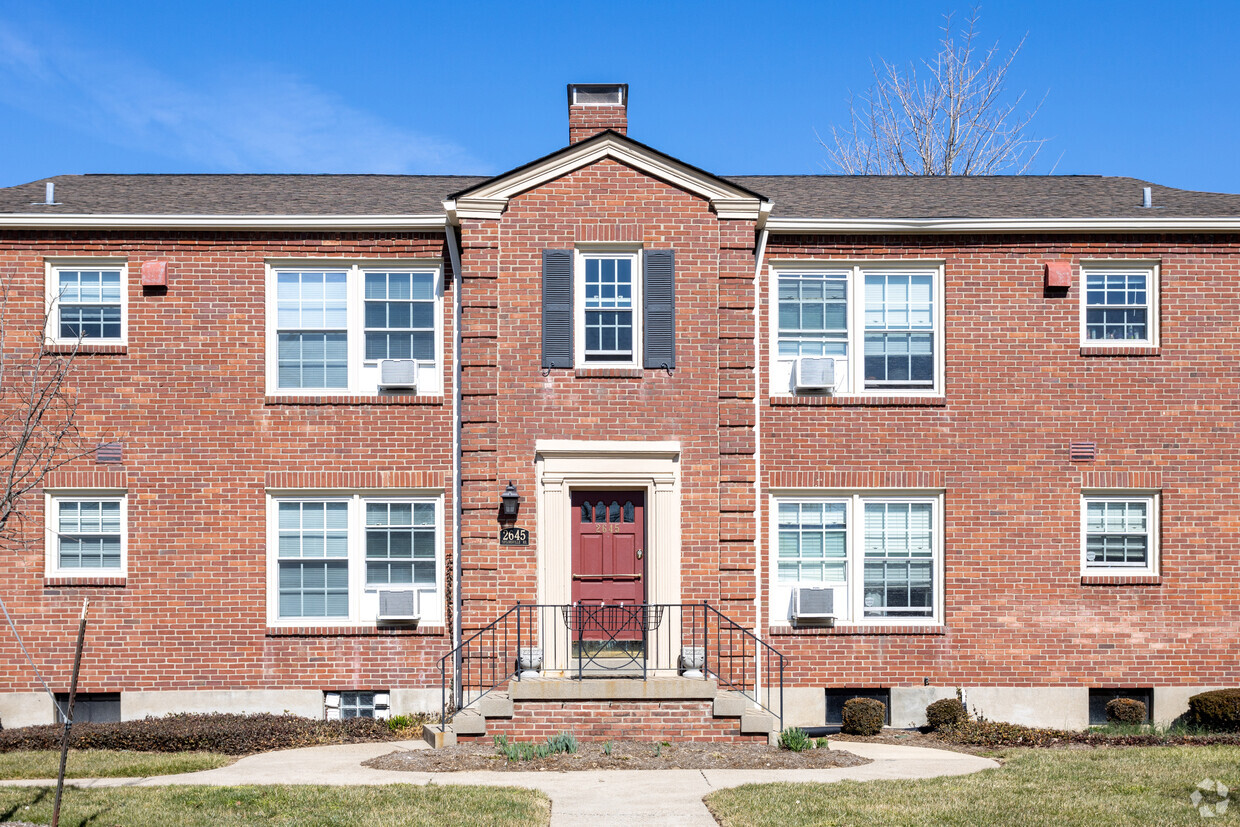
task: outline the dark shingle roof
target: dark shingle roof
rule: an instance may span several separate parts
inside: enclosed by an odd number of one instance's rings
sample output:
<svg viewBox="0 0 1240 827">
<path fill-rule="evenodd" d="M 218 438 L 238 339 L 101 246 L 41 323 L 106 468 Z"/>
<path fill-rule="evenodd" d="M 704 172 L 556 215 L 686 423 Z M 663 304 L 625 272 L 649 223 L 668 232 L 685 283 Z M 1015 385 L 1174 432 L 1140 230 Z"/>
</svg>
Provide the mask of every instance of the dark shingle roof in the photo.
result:
<svg viewBox="0 0 1240 827">
<path fill-rule="evenodd" d="M 1179 190 L 1125 177 L 1077 176 L 908 177 L 844 176 L 731 176 L 726 179 L 774 201 L 773 216 L 784 218 L 1159 218 L 1240 216 L 1240 195 Z M 368 175 L 64 175 L 0 190 L 0 213 L 126 215 L 441 215 L 443 198 L 490 179 L 476 176 Z M 42 206 L 46 182 L 55 182 L 57 206 Z M 1142 187 L 1152 186 L 1154 210 L 1141 208 Z"/>
<path fill-rule="evenodd" d="M 0 190 L 0 213 L 194 215 L 414 215 L 443 214 L 443 198 L 449 193 L 485 179 L 477 176 L 367 175 L 210 175 L 158 174 L 125 175 L 97 174 L 59 176 Z M 56 206 L 44 206 L 45 183 L 54 182 Z"/>
<path fill-rule="evenodd" d="M 1152 218 L 1240 216 L 1240 195 L 1188 191 L 1161 186 L 1134 178 L 1093 176 L 975 176 L 930 177 L 914 176 L 731 176 L 727 179 L 757 191 L 774 202 L 773 217 L 792 218 Z M 1142 208 L 1142 188 L 1151 185 L 1153 209 Z"/>
</svg>

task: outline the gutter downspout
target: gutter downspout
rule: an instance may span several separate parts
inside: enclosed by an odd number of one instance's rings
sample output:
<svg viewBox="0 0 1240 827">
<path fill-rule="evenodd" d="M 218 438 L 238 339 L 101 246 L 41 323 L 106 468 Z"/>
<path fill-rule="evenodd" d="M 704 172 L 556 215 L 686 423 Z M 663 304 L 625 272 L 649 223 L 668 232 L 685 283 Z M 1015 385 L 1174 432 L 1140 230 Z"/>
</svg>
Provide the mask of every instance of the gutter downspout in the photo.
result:
<svg viewBox="0 0 1240 827">
<path fill-rule="evenodd" d="M 763 562 L 764 534 L 762 525 L 761 432 L 762 392 L 761 373 L 762 339 L 761 335 L 762 273 L 764 258 L 770 231 L 762 226 L 757 245 L 754 284 L 755 295 L 754 310 L 755 392 L 754 403 L 755 421 L 754 425 L 755 439 L 755 451 L 754 455 L 755 471 L 754 491 L 755 495 L 755 624 L 754 635 L 765 641 L 763 591 L 765 566 Z M 781 698 L 781 717 L 783 711 Z"/>
<path fill-rule="evenodd" d="M 453 611 L 452 644 L 455 654 L 453 666 L 453 698 L 459 709 L 461 701 L 461 655 L 459 649 L 462 638 L 462 563 L 461 559 L 462 537 L 462 471 L 461 467 L 462 407 L 461 320 L 463 275 L 459 245 L 454 222 L 449 221 L 444 228 L 454 280 L 453 291 L 453 350 L 452 354 L 453 390 L 452 413 L 453 421 L 452 444 L 453 528 L 452 546 L 453 558 Z"/>
</svg>

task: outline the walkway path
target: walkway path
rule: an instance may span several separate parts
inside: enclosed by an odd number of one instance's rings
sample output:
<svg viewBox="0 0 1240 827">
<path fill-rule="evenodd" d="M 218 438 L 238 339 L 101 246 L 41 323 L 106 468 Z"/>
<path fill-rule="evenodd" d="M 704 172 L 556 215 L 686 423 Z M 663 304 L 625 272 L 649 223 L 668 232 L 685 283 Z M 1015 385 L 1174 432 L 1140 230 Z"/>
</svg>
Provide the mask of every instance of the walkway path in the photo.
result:
<svg viewBox="0 0 1240 827">
<path fill-rule="evenodd" d="M 714 790 L 752 783 L 924 778 L 967 774 L 999 766 L 989 759 L 948 751 L 875 743 L 839 742 L 833 746 L 873 760 L 871 764 L 845 768 L 790 770 L 674 770 L 558 772 L 475 772 L 429 773 L 377 770 L 361 766 L 361 762 L 397 750 L 427 748 L 423 742 L 408 741 L 305 748 L 248 756 L 226 767 L 194 773 L 144 778 L 78 779 L 69 782 L 80 788 L 173 785 L 177 784 L 230 786 L 275 784 L 364 785 L 400 783 L 468 784 L 523 787 L 544 791 L 552 801 L 552 827 L 579 825 L 684 825 L 712 827 L 716 824 L 701 799 Z M 55 781 L 35 780 L 0 782 L 11 785 L 54 785 Z"/>
</svg>

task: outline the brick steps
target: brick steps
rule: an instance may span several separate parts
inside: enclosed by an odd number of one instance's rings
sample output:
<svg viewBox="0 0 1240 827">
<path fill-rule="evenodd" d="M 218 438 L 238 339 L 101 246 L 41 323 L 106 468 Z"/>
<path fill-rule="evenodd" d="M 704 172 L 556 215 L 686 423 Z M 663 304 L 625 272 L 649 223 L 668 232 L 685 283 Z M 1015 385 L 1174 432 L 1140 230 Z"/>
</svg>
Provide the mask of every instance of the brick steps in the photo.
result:
<svg viewBox="0 0 1240 827">
<path fill-rule="evenodd" d="M 741 693 L 719 689 L 715 681 L 678 678 L 656 678 L 648 680 L 586 680 L 544 678 L 510 682 L 507 692 L 492 692 L 456 714 L 447 726 L 425 725 L 424 738 L 431 747 L 451 746 L 461 738 L 469 739 L 501 734 L 521 740 L 541 740 L 560 731 L 570 732 L 583 741 L 643 739 L 679 741 L 725 741 L 776 740 L 778 718 L 757 708 Z"/>
</svg>

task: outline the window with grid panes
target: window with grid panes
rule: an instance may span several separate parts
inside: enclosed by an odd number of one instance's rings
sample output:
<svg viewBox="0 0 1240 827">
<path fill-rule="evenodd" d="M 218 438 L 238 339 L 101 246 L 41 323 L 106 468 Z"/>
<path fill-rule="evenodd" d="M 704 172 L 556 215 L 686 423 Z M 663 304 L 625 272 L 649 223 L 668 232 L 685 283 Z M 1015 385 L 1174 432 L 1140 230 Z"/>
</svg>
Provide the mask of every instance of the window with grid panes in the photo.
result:
<svg viewBox="0 0 1240 827">
<path fill-rule="evenodd" d="M 366 515 L 366 565 L 368 585 L 416 585 L 434 587 L 436 580 L 436 508 L 432 502 L 369 502 L 365 503 Z"/>
<path fill-rule="evenodd" d="M 125 498 L 121 496 L 98 497 L 70 495 L 49 496 L 48 528 L 48 573 L 71 577 L 92 575 L 115 576 L 125 573 Z"/>
<path fill-rule="evenodd" d="M 1082 498 L 1082 522 L 1083 567 L 1086 572 L 1122 574 L 1156 573 L 1156 555 L 1157 497 L 1153 495 L 1120 495 L 1087 495 Z"/>
<path fill-rule="evenodd" d="M 124 296 L 126 267 L 119 265 L 107 266 L 59 266 L 52 269 L 51 297 L 52 303 L 50 338 L 61 343 L 121 343 L 124 339 Z"/>
<path fill-rule="evenodd" d="M 1082 265 L 1083 287 L 1082 305 L 1083 311 L 1082 344 L 1103 345 L 1117 343 L 1141 345 L 1155 343 L 1155 270 L 1151 265 L 1131 266 L 1119 264 L 1092 263 Z"/>
</svg>

